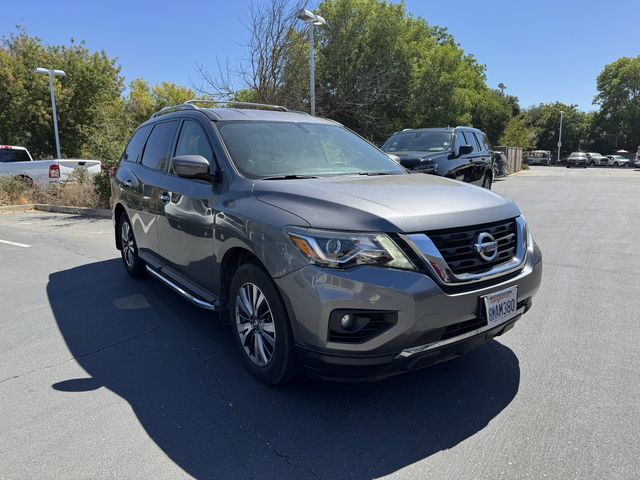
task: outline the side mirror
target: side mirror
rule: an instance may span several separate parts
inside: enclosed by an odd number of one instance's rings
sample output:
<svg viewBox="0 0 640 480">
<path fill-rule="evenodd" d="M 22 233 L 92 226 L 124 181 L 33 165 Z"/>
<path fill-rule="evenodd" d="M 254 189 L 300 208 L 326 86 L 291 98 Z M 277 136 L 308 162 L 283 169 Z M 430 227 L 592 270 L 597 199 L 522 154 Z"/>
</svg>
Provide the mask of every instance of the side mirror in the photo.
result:
<svg viewBox="0 0 640 480">
<path fill-rule="evenodd" d="M 458 157 L 469 154 L 473 152 L 473 147 L 470 145 L 461 145 L 458 150 L 457 155 Z"/>
<path fill-rule="evenodd" d="M 210 173 L 210 164 L 207 159 L 200 155 L 182 155 L 171 158 L 171 165 L 174 173 L 178 176 L 184 178 L 200 179 L 214 181 L 217 175 Z"/>
<path fill-rule="evenodd" d="M 387 153 L 387 156 L 393 160 L 395 162 L 399 164 L 401 163 L 401 161 L 400 157 L 394 154 L 391 154 Z"/>
</svg>

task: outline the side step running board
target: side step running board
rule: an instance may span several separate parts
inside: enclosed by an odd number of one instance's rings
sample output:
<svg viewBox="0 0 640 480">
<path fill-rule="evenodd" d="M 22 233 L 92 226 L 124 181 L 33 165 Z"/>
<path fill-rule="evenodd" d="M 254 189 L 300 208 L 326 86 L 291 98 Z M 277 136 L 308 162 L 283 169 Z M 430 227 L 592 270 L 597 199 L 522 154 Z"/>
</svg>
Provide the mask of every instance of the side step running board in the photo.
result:
<svg viewBox="0 0 640 480">
<path fill-rule="evenodd" d="M 214 304 L 205 301 L 195 296 L 188 292 L 183 288 L 175 283 L 164 276 L 159 272 L 147 265 L 146 268 L 149 273 L 158 279 L 188 300 L 195 305 L 199 307 L 204 309 L 213 311 L 217 310 L 217 306 Z"/>
</svg>

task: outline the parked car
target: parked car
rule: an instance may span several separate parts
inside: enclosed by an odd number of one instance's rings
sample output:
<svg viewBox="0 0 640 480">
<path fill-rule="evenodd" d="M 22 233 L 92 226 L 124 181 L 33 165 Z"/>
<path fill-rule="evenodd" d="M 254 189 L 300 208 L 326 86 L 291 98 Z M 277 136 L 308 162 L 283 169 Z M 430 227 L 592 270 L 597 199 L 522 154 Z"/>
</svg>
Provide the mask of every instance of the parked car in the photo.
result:
<svg viewBox="0 0 640 480">
<path fill-rule="evenodd" d="M 636 168 L 640 168 L 640 147 L 639 145 L 635 158 L 634 165 Z"/>
<path fill-rule="evenodd" d="M 608 160 L 608 164 L 609 166 L 618 167 L 628 167 L 630 162 L 629 159 L 620 155 L 614 154 L 616 155 L 607 155 Z"/>
<path fill-rule="evenodd" d="M 586 153 L 582 152 L 572 152 L 568 158 L 567 156 L 566 163 L 566 167 L 569 168 L 573 166 L 587 168 L 589 160 Z"/>
<path fill-rule="evenodd" d="M 609 166 L 609 159 L 601 154 L 596 152 L 587 152 L 586 155 L 588 159 L 589 166 L 593 167 L 594 166 Z"/>
<path fill-rule="evenodd" d="M 500 151 L 494 151 L 495 177 L 503 177 L 508 175 L 509 173 L 508 165 L 508 161 L 507 157 L 505 153 Z"/>
<path fill-rule="evenodd" d="M 313 375 L 346 378 L 383 377 L 453 358 L 507 331 L 530 307 L 541 282 L 542 256 L 518 207 L 511 200 L 480 188 L 437 176 L 412 174 L 371 144 L 338 123 L 277 107 L 229 104 L 235 108 L 201 108 L 191 103 L 163 109 L 138 128 L 124 150 L 120 165 L 111 180 L 115 240 L 127 272 L 138 278 L 147 272 L 199 307 L 228 314 L 232 332 L 247 369 L 267 384 L 279 384 L 295 377 L 303 364 Z"/>
<path fill-rule="evenodd" d="M 454 128 L 432 128 L 408 129 L 394 133 L 380 148 L 387 153 L 399 157 L 401 165 L 413 171 L 438 175 L 482 186 L 490 190 L 493 179 L 492 151 L 486 136 L 482 131 L 468 127 L 458 127 Z"/>
<path fill-rule="evenodd" d="M 34 183 L 45 187 L 50 185 L 63 183 L 68 180 L 71 174 L 78 169 L 83 169 L 89 174 L 94 175 L 101 172 L 101 162 L 97 160 L 67 159 L 57 160 L 33 160 L 30 154 L 26 148 L 18 146 L 4 145 L 0 145 L 0 176 L 11 176 L 21 179 L 30 184 Z"/>
<path fill-rule="evenodd" d="M 549 166 L 551 163 L 551 152 L 543 150 L 533 150 L 524 152 L 523 157 L 523 161 L 528 165 L 540 165 Z"/>
</svg>

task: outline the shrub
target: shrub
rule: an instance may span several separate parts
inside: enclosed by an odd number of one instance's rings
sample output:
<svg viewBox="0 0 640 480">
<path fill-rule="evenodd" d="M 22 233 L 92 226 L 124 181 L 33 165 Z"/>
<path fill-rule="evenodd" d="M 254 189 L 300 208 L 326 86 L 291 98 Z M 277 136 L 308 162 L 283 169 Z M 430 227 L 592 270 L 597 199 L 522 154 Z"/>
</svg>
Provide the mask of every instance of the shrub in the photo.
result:
<svg viewBox="0 0 640 480">
<path fill-rule="evenodd" d="M 25 180 L 13 177 L 0 177 L 0 205 L 24 205 L 30 203 L 31 192 L 34 188 Z"/>
</svg>

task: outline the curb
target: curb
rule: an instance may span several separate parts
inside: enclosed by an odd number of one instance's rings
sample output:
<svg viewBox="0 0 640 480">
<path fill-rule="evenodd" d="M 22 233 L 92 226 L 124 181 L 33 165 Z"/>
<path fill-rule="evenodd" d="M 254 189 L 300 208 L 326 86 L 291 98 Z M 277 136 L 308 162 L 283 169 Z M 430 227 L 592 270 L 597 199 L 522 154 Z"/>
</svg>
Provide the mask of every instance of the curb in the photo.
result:
<svg viewBox="0 0 640 480">
<path fill-rule="evenodd" d="M 57 213 L 71 214 L 89 217 L 100 218 L 111 218 L 112 214 L 110 209 L 98 209 L 82 207 L 77 207 L 61 206 L 42 204 L 36 204 L 29 207 L 41 211 Z"/>
<path fill-rule="evenodd" d="M 0 214 L 9 213 L 20 213 L 28 211 L 33 210 L 34 206 L 32 204 L 29 204 L 25 205 L 18 205 L 0 206 Z"/>
</svg>

